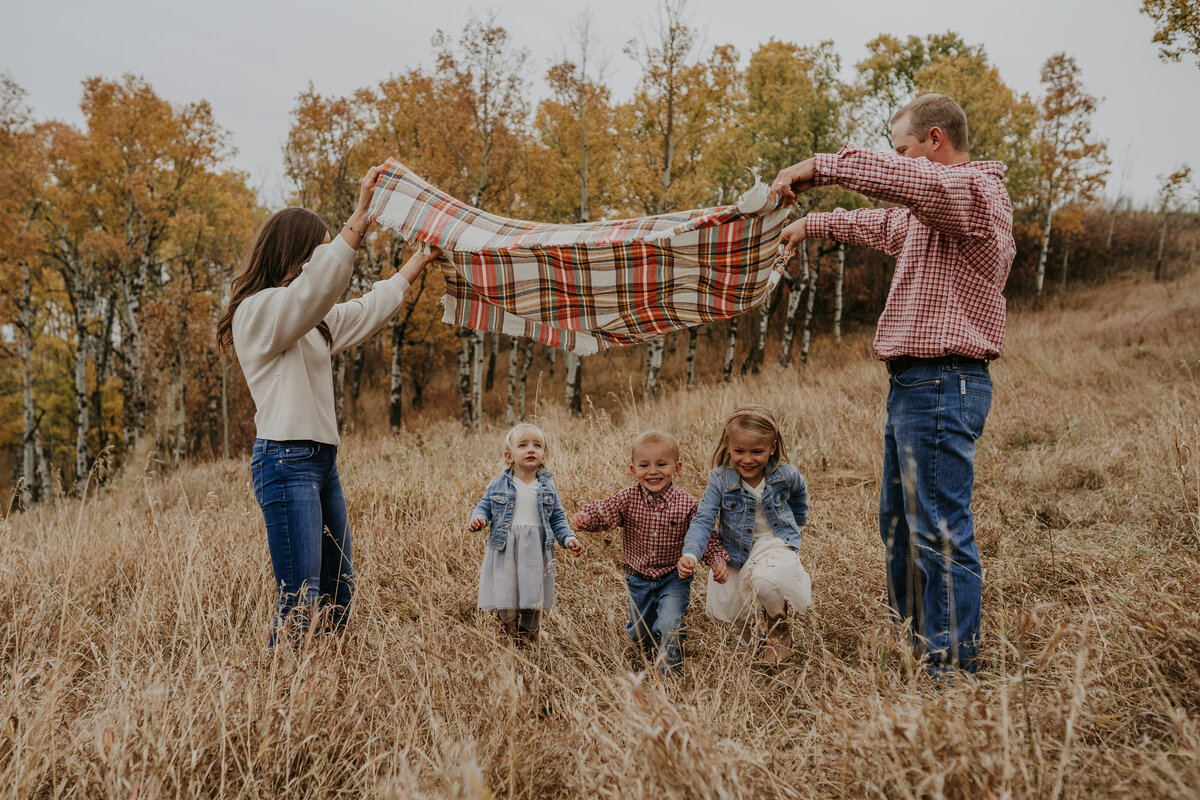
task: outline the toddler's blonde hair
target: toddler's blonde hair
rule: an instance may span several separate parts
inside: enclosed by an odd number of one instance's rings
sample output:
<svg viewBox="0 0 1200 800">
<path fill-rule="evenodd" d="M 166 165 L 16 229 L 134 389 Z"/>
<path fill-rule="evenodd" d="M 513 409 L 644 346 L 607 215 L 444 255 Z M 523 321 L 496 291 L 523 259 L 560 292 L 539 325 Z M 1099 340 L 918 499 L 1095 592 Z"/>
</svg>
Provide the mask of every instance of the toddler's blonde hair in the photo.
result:
<svg viewBox="0 0 1200 800">
<path fill-rule="evenodd" d="M 726 419 L 720 440 L 712 455 L 712 468 L 727 466 L 729 462 L 728 439 L 731 431 L 740 430 L 752 436 L 770 440 L 774 446 L 774 451 L 769 458 L 765 472 L 769 473 L 774 471 L 780 463 L 789 461 L 786 450 L 777 422 L 769 409 L 760 405 L 746 405 L 735 410 Z"/>
<path fill-rule="evenodd" d="M 639 434 L 632 443 L 630 450 L 630 454 L 631 462 L 635 457 L 635 453 L 638 447 L 645 443 L 656 442 L 660 442 L 668 444 L 673 450 L 676 461 L 680 461 L 680 446 L 677 438 L 672 434 L 666 431 L 658 429 L 649 429 Z"/>
<path fill-rule="evenodd" d="M 533 432 L 541 440 L 543 447 L 543 463 L 537 467 L 538 473 L 546 470 L 545 464 L 549 457 L 550 449 L 546 433 L 539 427 L 530 423 L 518 423 L 506 433 L 504 440 L 504 450 L 511 456 L 505 459 L 507 466 L 512 467 L 511 453 L 521 434 L 527 431 Z"/>
</svg>

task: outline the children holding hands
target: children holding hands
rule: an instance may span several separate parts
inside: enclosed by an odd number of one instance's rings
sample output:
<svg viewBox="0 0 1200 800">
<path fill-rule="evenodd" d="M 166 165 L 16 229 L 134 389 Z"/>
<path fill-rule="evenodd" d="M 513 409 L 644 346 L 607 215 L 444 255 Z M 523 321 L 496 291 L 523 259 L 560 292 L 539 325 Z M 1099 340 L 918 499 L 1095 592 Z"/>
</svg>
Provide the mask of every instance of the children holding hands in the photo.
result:
<svg viewBox="0 0 1200 800">
<path fill-rule="evenodd" d="M 546 435 L 539 427 L 529 424 L 518 424 L 505 437 L 504 459 L 509 468 L 491 481 L 472 513 L 468 529 L 476 532 L 491 523 L 485 555 L 481 568 L 478 603 L 480 609 L 495 612 L 509 635 L 521 641 L 534 642 L 539 632 L 541 612 L 553 607 L 556 565 L 553 546 L 555 540 L 578 557 L 584 548 L 569 527 L 550 473 L 544 468 L 548 452 Z"/>
<path fill-rule="evenodd" d="M 677 439 L 666 431 L 650 430 L 639 435 L 632 444 L 630 470 L 636 483 L 610 497 L 584 505 L 571 520 L 576 531 L 599 531 L 621 527 L 630 620 L 626 629 L 628 634 L 659 667 L 664 674 L 675 675 L 681 670 L 682 647 L 686 632 L 684 616 L 690 600 L 692 575 L 677 569 L 685 538 L 696 512 L 697 500 L 673 482 L 682 467 Z M 709 536 L 699 543 L 699 557 L 711 566 L 714 582 L 725 582 L 728 556 L 709 523 Z"/>
<path fill-rule="evenodd" d="M 770 665 L 789 659 L 792 643 L 788 621 L 789 605 L 802 613 L 811 601 L 811 581 L 797 554 L 809 510 L 805 480 L 788 459 L 778 426 L 769 409 L 753 405 L 737 409 L 727 419 L 714 454 L 706 489 L 700 502 L 674 483 L 682 468 L 677 438 L 661 430 L 646 430 L 633 441 L 629 468 L 635 482 L 615 495 L 583 505 L 568 524 L 549 472 L 545 471 L 546 435 L 536 426 L 520 423 L 506 434 L 504 457 L 509 468 L 490 482 L 469 523 L 471 532 L 491 525 L 480 576 L 479 608 L 497 613 L 510 636 L 528 641 L 537 637 L 541 612 L 554 605 L 554 539 L 578 556 L 584 549 L 571 529 L 594 532 L 621 527 L 630 620 L 625 631 L 664 675 L 680 674 L 686 628 L 684 620 L 698 561 L 711 566 L 706 609 L 710 615 L 733 624 L 748 643 L 760 610 L 768 627 L 762 655 Z"/>
<path fill-rule="evenodd" d="M 748 643 L 758 609 L 766 619 L 767 634 L 763 652 L 765 662 L 778 665 L 791 656 L 792 639 L 788 623 L 788 603 L 803 613 L 811 599 L 811 579 L 797 556 L 801 541 L 800 527 L 807 522 L 808 504 L 805 479 L 788 460 L 778 425 L 768 408 L 750 404 L 734 411 L 727 419 L 713 457 L 707 486 L 687 533 L 678 567 L 680 578 L 691 578 L 697 561 L 707 552 L 715 524 L 729 560 L 728 581 L 717 582 L 715 570 L 707 588 L 707 613 L 734 625 Z"/>
</svg>

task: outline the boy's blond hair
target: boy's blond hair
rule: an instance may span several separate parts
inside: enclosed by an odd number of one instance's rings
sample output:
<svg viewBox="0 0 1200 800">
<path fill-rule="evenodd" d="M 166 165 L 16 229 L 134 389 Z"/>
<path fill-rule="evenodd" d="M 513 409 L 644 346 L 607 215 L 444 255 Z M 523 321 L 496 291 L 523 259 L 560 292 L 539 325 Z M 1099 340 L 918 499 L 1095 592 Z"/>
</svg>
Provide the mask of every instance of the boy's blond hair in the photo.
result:
<svg viewBox="0 0 1200 800">
<path fill-rule="evenodd" d="M 637 448 L 643 444 L 653 442 L 660 442 L 668 444 L 672 449 L 674 453 L 676 462 L 680 461 L 680 446 L 677 438 L 672 434 L 666 431 L 658 429 L 649 429 L 641 433 L 636 437 L 631 446 L 630 455 L 631 461 L 635 459 L 635 455 Z"/>
<path fill-rule="evenodd" d="M 719 442 L 713 453 L 712 460 L 712 468 L 727 466 L 729 462 L 728 441 L 731 430 L 741 430 L 753 436 L 771 440 L 775 451 L 769 456 L 766 473 L 773 472 L 778 464 L 789 461 L 778 425 L 771 411 L 762 405 L 747 405 L 737 409 L 726 419 Z"/>
<path fill-rule="evenodd" d="M 523 432 L 528 431 L 535 433 L 542 442 L 543 450 L 543 463 L 536 468 L 539 473 L 547 469 L 545 464 L 548 460 L 550 452 L 548 438 L 541 428 L 531 423 L 518 423 L 506 433 L 504 440 L 504 446 L 505 452 L 511 454 L 515 444 Z M 510 468 L 512 464 L 511 458 L 505 458 L 506 463 Z"/>
</svg>

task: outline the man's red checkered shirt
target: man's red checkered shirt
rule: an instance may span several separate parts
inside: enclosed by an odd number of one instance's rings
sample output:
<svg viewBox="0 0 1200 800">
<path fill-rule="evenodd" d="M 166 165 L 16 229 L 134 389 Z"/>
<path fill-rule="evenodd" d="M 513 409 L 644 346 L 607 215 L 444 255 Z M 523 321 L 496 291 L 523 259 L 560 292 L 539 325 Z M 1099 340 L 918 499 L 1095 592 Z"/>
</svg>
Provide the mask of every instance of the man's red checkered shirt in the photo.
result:
<svg viewBox="0 0 1200 800">
<path fill-rule="evenodd" d="M 807 216 L 806 235 L 877 249 L 896 257 L 897 262 L 889 293 L 878 324 L 874 348 L 877 357 L 886 361 L 901 356 L 925 358 L 953 355 L 984 359 L 999 357 L 1004 345 L 1006 304 L 1002 292 L 1015 255 L 1011 201 L 1002 182 L 1004 165 L 994 161 L 944 165 L 921 158 L 905 158 L 847 146 L 836 154 L 815 155 L 815 185 L 833 184 L 905 207 L 812 213 Z"/>
<path fill-rule="evenodd" d="M 586 521 L 583 530 L 598 531 L 621 527 L 624 558 L 627 569 L 649 579 L 659 579 L 675 569 L 682 552 L 684 539 L 698 505 L 697 500 L 686 491 L 674 484 L 663 494 L 656 496 L 641 486 L 635 484 L 608 498 L 584 505 L 580 510 Z M 728 563 L 729 557 L 714 529 L 702 561 L 711 565 L 715 558 Z"/>
</svg>

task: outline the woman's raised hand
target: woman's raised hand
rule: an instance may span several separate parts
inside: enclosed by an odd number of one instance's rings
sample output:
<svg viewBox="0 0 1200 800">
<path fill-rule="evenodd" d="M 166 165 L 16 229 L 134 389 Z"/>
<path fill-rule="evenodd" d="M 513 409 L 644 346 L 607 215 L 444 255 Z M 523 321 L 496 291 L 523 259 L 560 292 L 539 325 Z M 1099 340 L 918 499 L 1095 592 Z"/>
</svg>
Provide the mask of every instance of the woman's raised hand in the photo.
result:
<svg viewBox="0 0 1200 800">
<path fill-rule="evenodd" d="M 412 284 L 423 270 L 427 266 L 442 255 L 442 251 L 436 247 L 429 247 L 425 249 L 417 249 L 399 271 L 402 276 Z M 421 245 L 420 241 L 415 243 Z"/>
<path fill-rule="evenodd" d="M 378 177 L 383 171 L 386 165 L 379 165 L 369 168 L 360 183 L 360 193 L 355 211 L 344 224 L 340 234 L 347 244 L 356 249 L 360 246 L 366 233 L 369 222 L 367 215 L 374 192 Z"/>
<path fill-rule="evenodd" d="M 361 215 L 365 220 L 376 186 L 379 175 L 384 171 L 386 165 L 377 165 L 369 168 L 360 183 L 360 193 L 357 206 L 355 212 L 355 216 Z"/>
</svg>

